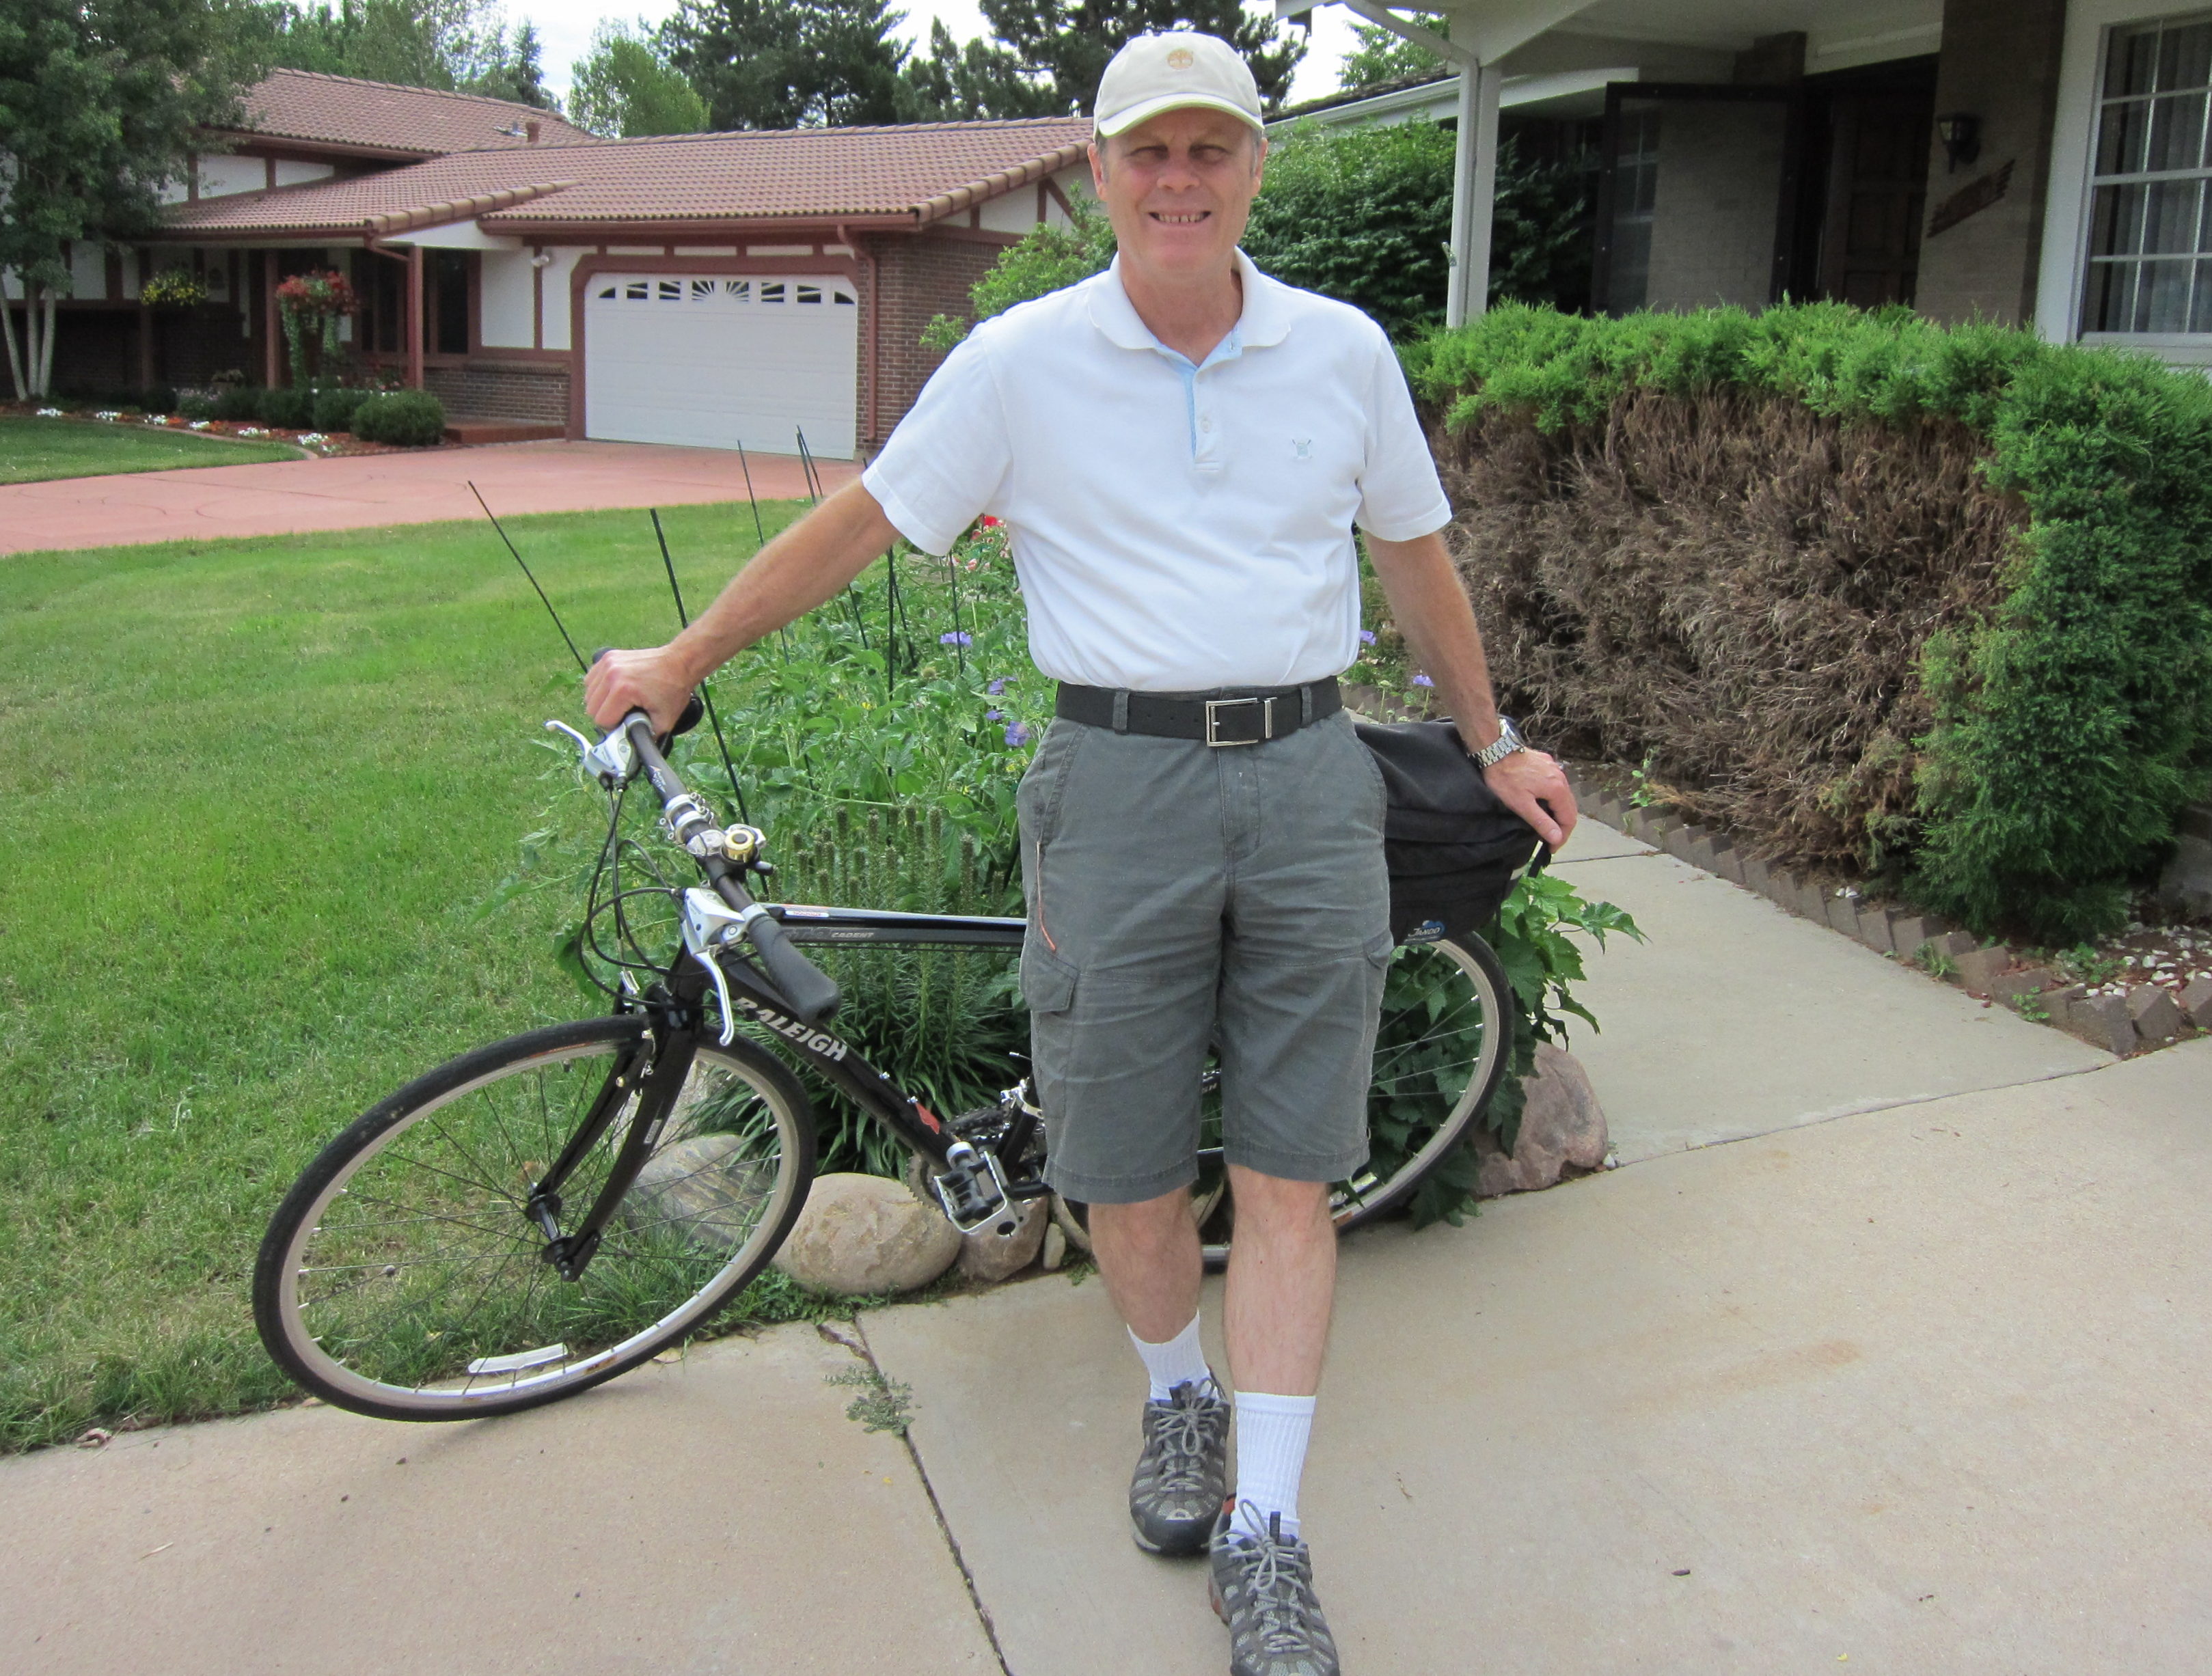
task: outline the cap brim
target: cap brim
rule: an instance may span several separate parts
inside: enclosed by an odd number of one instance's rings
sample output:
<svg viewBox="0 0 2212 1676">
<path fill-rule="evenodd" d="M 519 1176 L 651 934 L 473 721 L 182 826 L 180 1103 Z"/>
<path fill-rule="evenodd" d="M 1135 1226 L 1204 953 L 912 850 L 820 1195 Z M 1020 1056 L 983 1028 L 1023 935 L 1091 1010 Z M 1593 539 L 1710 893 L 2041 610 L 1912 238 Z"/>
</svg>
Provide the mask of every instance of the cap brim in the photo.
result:
<svg viewBox="0 0 2212 1676">
<path fill-rule="evenodd" d="M 1143 101 L 1110 118 L 1094 121 L 1094 133 L 1100 137 L 1112 137 L 1146 120 L 1170 110 L 1196 107 L 1213 109 L 1235 117 L 1264 136 L 1265 129 L 1262 120 L 1229 100 L 1205 94 L 1170 94 Z"/>
</svg>

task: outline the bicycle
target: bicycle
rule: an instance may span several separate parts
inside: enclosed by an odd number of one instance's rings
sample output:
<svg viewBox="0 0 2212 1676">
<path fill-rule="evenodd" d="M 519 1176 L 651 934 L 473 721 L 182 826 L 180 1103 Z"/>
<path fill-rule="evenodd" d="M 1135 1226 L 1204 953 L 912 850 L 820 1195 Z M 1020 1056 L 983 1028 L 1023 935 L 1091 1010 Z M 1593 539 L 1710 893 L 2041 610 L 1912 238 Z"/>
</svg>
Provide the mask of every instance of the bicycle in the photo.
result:
<svg viewBox="0 0 2212 1676">
<path fill-rule="evenodd" d="M 817 1163 L 811 1102 L 781 1051 L 825 1078 L 907 1147 L 920 1181 L 962 1232 L 1014 1233 L 1027 1202 L 1046 1197 L 1043 1126 L 1025 1078 L 978 1109 L 942 1119 L 827 1028 L 841 995 L 802 946 L 898 945 L 1014 950 L 1023 939 L 1023 920 L 758 902 L 744 881 L 769 874 L 763 834 L 747 824 L 724 826 L 669 765 L 642 710 L 592 743 L 558 721 L 616 811 L 587 900 L 586 925 L 610 917 L 637 954 L 624 904 L 657 896 L 674 910 L 682 946 L 671 961 L 626 960 L 611 1014 L 533 1030 L 462 1054 L 379 1102 L 323 1148 L 280 1203 L 259 1248 L 252 1291 L 257 1327 L 270 1355 L 301 1385 L 332 1404 L 379 1418 L 434 1421 L 512 1412 L 568 1396 L 630 1369 L 698 1331 L 762 1272 L 800 1215 Z M 1387 987 L 1370 1116 L 1387 1163 L 1332 1188 L 1332 1213 L 1343 1232 L 1402 1205 L 1467 1133 L 1510 1061 L 1514 1011 L 1498 959 L 1478 936 L 1401 945 Z M 706 885 L 599 890 L 619 855 L 622 798 L 640 774 L 660 801 L 660 830 L 695 863 Z M 1211 1258 L 1224 1254 L 1218 1145 L 1203 1150 L 1197 1212 L 1214 1218 Z"/>
</svg>

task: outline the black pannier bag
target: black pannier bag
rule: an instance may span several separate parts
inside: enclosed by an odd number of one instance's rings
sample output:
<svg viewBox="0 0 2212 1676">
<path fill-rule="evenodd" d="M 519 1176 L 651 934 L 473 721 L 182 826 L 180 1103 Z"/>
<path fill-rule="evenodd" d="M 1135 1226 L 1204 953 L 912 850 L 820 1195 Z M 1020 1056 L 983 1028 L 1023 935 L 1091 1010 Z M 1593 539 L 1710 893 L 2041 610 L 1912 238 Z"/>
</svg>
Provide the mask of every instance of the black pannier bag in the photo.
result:
<svg viewBox="0 0 2212 1676">
<path fill-rule="evenodd" d="M 1523 866 L 1540 871 L 1551 857 L 1529 824 L 1497 799 L 1448 720 L 1389 725 L 1358 721 L 1355 732 L 1376 758 L 1386 787 L 1385 852 L 1389 873 L 1392 933 L 1400 942 L 1424 943 L 1464 935 L 1490 924 Z"/>
</svg>

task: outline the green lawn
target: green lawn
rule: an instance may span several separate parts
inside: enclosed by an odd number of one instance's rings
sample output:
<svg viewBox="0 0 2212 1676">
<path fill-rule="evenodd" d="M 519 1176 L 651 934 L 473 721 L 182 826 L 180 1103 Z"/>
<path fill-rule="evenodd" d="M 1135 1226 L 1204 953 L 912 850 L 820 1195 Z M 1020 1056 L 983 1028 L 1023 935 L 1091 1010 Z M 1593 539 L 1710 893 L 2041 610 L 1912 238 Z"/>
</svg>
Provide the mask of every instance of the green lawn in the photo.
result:
<svg viewBox="0 0 2212 1676">
<path fill-rule="evenodd" d="M 464 1047 L 584 1010 L 550 957 L 549 933 L 562 905 L 541 897 L 481 920 L 478 907 L 515 863 L 518 840 L 555 792 L 538 741 L 545 717 L 582 722 L 579 677 L 537 599 L 488 526 L 447 525 L 0 558 L 0 1245 L 9 1255 L 0 1300 L 0 1448 L 64 1440 L 90 1424 L 189 1417 L 277 1400 L 286 1389 L 252 1337 L 245 1289 L 264 1221 L 319 1143 L 395 1085 Z M 664 639 L 673 617 L 644 512 L 521 518 L 509 526 L 584 647 Z M 702 604 L 755 543 L 743 506 L 682 508 L 664 515 L 689 599 Z M 796 514 L 787 504 L 769 509 L 771 532 Z"/>
<path fill-rule="evenodd" d="M 211 437 L 189 432 L 154 429 L 136 424 L 0 416 L 0 484 L 304 458 L 301 450 L 284 443 Z"/>
</svg>

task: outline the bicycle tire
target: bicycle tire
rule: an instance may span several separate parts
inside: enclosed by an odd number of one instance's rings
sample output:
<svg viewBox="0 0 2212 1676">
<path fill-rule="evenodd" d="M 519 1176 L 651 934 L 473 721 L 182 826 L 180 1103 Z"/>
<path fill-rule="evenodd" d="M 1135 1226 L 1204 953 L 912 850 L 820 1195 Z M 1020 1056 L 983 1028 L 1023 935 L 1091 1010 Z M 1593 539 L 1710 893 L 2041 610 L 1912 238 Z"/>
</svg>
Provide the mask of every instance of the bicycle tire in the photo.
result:
<svg viewBox="0 0 2212 1676">
<path fill-rule="evenodd" d="M 334 1405 L 380 1418 L 441 1421 L 512 1412 L 567 1397 L 624 1372 L 699 1330 L 764 1268 L 802 1210 L 816 1163 L 815 1129 L 808 1096 L 782 1062 L 750 1041 L 703 1042 L 642 1171 L 608 1224 L 602 1243 L 579 1283 L 562 1282 L 544 1258 L 544 1233 L 522 1213 L 526 1189 L 572 1133 L 617 1059 L 648 1027 L 642 1016 L 619 1015 L 542 1029 L 479 1048 L 424 1074 L 370 1109 L 326 1146 L 285 1195 L 260 1245 L 252 1293 L 257 1328 L 271 1357 L 304 1387 Z M 580 1218 L 626 1131 L 635 1105 L 623 1108 L 569 1180 L 564 1197 Z"/>
</svg>

